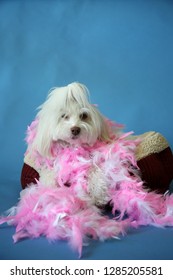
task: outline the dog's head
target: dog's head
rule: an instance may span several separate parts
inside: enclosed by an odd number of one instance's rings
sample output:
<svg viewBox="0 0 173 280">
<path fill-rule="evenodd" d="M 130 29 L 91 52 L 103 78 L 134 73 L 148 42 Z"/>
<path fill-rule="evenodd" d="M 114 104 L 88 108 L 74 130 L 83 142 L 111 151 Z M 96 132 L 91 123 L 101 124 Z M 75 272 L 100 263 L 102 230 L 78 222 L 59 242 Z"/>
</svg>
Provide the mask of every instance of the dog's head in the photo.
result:
<svg viewBox="0 0 173 280">
<path fill-rule="evenodd" d="M 71 145 L 77 146 L 85 144 L 92 145 L 97 141 L 97 139 L 104 141 L 109 141 L 110 139 L 107 125 L 104 118 L 94 105 L 91 105 L 89 101 L 89 94 L 88 90 L 84 85 L 74 82 L 64 87 L 54 88 L 48 96 L 47 100 L 39 107 L 39 111 L 37 116 L 39 121 L 38 124 L 36 136 L 33 144 L 35 149 L 39 151 L 39 153 L 45 156 L 50 155 L 50 149 L 52 142 L 56 142 L 67 143 Z"/>
</svg>

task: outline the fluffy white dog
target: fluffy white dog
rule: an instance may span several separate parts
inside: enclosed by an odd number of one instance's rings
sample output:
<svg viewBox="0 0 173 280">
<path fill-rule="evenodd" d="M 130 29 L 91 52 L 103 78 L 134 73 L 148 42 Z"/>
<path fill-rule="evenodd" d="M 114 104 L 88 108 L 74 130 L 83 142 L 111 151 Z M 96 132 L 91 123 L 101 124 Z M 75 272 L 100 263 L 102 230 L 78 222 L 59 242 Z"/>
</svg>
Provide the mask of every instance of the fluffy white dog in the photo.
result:
<svg viewBox="0 0 173 280">
<path fill-rule="evenodd" d="M 139 182 L 142 184 L 138 169 L 136 163 L 135 154 L 138 143 L 133 135 L 131 139 L 119 129 L 118 125 L 114 124 L 106 119 L 99 111 L 96 106 L 90 103 L 88 89 L 82 84 L 75 82 L 64 87 L 54 88 L 50 93 L 46 101 L 39 107 L 39 111 L 36 117 L 36 126 L 28 133 L 33 141 L 28 141 L 28 148 L 24 161 L 39 173 L 39 181 L 44 187 L 72 186 L 75 177 L 75 184 L 77 188 L 80 184 L 81 190 L 85 180 L 87 185 L 85 195 L 89 195 L 88 199 L 95 205 L 100 206 L 107 204 L 111 199 L 110 188 L 117 190 L 120 183 L 124 182 L 128 185 L 129 180 L 133 182 L 135 189 Z M 83 170 L 83 162 L 88 162 L 88 166 Z"/>
<path fill-rule="evenodd" d="M 63 87 L 53 89 L 48 96 L 47 100 L 39 107 L 39 111 L 37 117 L 38 121 L 37 132 L 32 145 L 32 150 L 38 151 L 40 155 L 47 158 L 51 158 L 51 151 L 52 143 L 60 143 L 58 144 L 65 147 L 72 146 L 75 148 L 82 146 L 93 146 L 97 140 L 110 143 L 111 139 L 109 128 L 105 118 L 98 110 L 95 105 L 90 104 L 89 99 L 89 93 L 87 88 L 82 84 L 75 82 Z M 102 205 L 107 203 L 109 199 L 106 194 L 107 192 L 108 183 L 104 172 L 95 164 L 90 171 L 88 176 L 89 192 L 93 203 L 97 205 Z M 44 165 L 43 164 L 39 170 L 27 159 L 27 164 L 28 162 L 39 172 L 40 178 L 40 182 L 44 185 L 54 187 L 56 186 L 56 176 L 57 168 L 53 168 L 51 169 Z"/>
</svg>

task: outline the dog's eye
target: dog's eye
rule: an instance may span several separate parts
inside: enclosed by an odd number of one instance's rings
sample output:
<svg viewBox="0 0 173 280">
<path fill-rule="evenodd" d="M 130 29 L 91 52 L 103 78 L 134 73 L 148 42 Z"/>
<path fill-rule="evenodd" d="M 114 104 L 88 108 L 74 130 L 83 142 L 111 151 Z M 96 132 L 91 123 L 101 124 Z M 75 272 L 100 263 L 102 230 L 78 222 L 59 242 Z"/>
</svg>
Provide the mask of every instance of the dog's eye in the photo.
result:
<svg viewBox="0 0 173 280">
<path fill-rule="evenodd" d="M 88 116 L 89 115 L 85 112 L 81 114 L 80 115 L 80 119 L 83 121 L 87 120 Z"/>
<path fill-rule="evenodd" d="M 65 114 L 64 114 L 60 117 L 63 118 L 66 120 L 70 119 L 69 118 L 69 116 Z"/>
</svg>

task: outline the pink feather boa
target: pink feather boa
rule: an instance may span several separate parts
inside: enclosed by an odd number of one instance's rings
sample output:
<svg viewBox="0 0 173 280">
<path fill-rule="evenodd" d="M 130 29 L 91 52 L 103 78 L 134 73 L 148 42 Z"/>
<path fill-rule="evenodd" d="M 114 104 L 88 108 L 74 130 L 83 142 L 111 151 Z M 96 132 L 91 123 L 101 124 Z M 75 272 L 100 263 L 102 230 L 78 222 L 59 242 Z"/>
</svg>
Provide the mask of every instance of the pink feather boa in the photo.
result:
<svg viewBox="0 0 173 280">
<path fill-rule="evenodd" d="M 127 227 L 131 226 L 136 227 L 140 225 L 173 226 L 173 195 L 168 195 L 164 196 L 153 192 L 147 192 L 144 188 L 143 184 L 137 172 L 137 166 L 134 152 L 138 141 L 128 139 L 129 132 L 116 137 L 112 143 L 108 144 L 98 141 L 93 147 L 85 146 L 76 148 L 69 146 L 65 147 L 56 143 L 52 144 L 52 159 L 44 158 L 35 152 L 34 156 L 37 167 L 45 165 L 47 169 L 54 169 L 56 186 L 55 188 L 45 187 L 39 181 L 21 192 L 21 197 L 19 203 L 9 211 L 8 217 L 2 217 L 0 223 L 7 222 L 16 226 L 16 233 L 13 238 L 15 242 L 22 238 L 30 237 L 35 238 L 43 235 L 52 240 L 61 239 L 68 240 L 72 247 L 78 250 L 81 257 L 82 247 L 87 237 L 98 238 L 102 240 L 110 238 L 116 238 L 125 232 Z M 94 205 L 91 200 L 88 188 L 88 176 L 89 172 L 93 166 L 99 166 L 106 176 L 109 187 L 107 191 L 113 214 L 118 211 L 119 215 L 113 218 L 103 215 L 103 211 Z M 35 136 L 35 132 L 37 125 L 37 121 L 34 121 L 28 129 L 27 140 L 29 150 Z M 124 219 L 126 214 L 128 218 Z M 66 187 L 67 183 L 70 187 Z"/>
</svg>

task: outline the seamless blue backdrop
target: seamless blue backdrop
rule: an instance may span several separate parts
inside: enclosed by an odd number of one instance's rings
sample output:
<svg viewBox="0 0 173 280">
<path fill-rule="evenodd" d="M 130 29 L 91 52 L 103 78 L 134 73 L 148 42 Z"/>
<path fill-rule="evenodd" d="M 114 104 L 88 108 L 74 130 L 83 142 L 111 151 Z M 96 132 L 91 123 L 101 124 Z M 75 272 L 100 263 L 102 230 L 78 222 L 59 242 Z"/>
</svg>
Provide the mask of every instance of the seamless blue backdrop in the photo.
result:
<svg viewBox="0 0 173 280">
<path fill-rule="evenodd" d="M 173 1 L 168 0 L 52 0 L 0 0 L 0 144 L 1 148 L 0 165 L 0 212 L 4 211 L 16 203 L 20 190 L 20 174 L 23 161 L 23 155 L 26 148 L 24 140 L 26 128 L 35 116 L 37 107 L 44 101 L 50 88 L 57 86 L 62 86 L 74 81 L 82 82 L 89 88 L 91 95 L 91 101 L 98 104 L 103 114 L 110 118 L 126 125 L 126 131 L 132 130 L 137 134 L 152 130 L 162 132 L 173 148 L 172 113 L 173 87 Z M 172 240 L 172 229 L 166 231 L 150 228 L 138 231 L 137 236 L 134 232 L 118 244 L 113 241 L 103 243 L 95 242 L 90 253 L 86 258 L 135 258 L 173 258 L 173 246 L 160 246 L 160 250 L 150 246 L 155 237 L 167 240 Z M 48 243 L 44 238 L 32 241 L 28 241 L 12 246 L 11 236 L 15 229 L 3 227 L 0 231 L 0 241 L 2 248 L 0 255 L 0 259 L 17 258 L 77 258 L 63 242 L 59 242 L 56 249 Z M 37 246 L 35 251 L 27 249 L 32 247 Z M 133 243 L 139 250 L 133 251 Z M 112 254 L 112 245 L 115 249 Z"/>
</svg>

